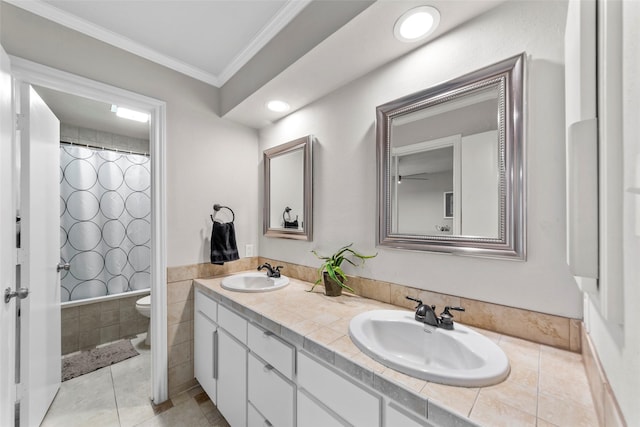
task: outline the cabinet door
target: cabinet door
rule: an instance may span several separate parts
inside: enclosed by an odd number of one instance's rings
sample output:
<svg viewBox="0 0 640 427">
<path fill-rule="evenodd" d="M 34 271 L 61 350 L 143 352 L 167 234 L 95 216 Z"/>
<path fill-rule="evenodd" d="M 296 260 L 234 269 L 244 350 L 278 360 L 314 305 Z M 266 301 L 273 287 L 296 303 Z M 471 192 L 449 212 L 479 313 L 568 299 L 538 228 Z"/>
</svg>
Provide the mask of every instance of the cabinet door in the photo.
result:
<svg viewBox="0 0 640 427">
<path fill-rule="evenodd" d="M 217 327 L 211 320 L 199 311 L 196 311 L 194 318 L 194 373 L 196 378 L 213 403 L 217 403 L 216 386 L 216 376 L 217 378 L 216 365 Z"/>
<path fill-rule="evenodd" d="M 241 427 L 246 426 L 247 420 L 247 351 L 245 347 L 234 339 L 223 329 L 218 329 L 218 381 L 217 385 L 219 392 L 217 398 L 217 406 L 219 410 L 232 427 Z"/>
</svg>

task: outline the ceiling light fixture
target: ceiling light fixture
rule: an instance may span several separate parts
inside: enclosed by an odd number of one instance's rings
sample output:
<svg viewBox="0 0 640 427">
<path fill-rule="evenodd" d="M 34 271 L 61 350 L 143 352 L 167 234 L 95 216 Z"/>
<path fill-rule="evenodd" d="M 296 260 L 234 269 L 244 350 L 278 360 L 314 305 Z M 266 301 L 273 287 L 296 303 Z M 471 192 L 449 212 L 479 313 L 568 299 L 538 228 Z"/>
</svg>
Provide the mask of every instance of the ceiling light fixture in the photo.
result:
<svg viewBox="0 0 640 427">
<path fill-rule="evenodd" d="M 290 108 L 289 104 L 283 101 L 277 100 L 271 100 L 273 101 L 269 101 L 266 105 L 268 109 L 274 112 L 285 112 L 289 110 Z"/>
<path fill-rule="evenodd" d="M 111 112 L 113 112 L 119 117 L 140 122 L 145 123 L 149 121 L 149 114 L 147 113 L 140 112 L 125 108 L 117 106 L 118 105 L 112 105 Z"/>
<path fill-rule="evenodd" d="M 397 39 L 404 42 L 414 42 L 425 38 L 434 32 L 438 25 L 440 20 L 440 14 L 438 10 L 430 6 L 421 6 L 409 10 L 402 15 L 396 22 L 394 26 L 394 34 Z"/>
</svg>

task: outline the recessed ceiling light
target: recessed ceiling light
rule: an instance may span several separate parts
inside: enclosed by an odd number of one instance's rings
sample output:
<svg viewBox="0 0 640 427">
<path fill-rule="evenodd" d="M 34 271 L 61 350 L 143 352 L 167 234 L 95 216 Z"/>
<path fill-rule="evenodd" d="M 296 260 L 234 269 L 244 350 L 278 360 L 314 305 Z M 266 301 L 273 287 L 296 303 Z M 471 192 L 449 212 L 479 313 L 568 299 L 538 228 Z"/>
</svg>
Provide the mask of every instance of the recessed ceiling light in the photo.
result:
<svg viewBox="0 0 640 427">
<path fill-rule="evenodd" d="M 149 121 L 149 114 L 147 113 L 140 112 L 125 108 L 114 105 L 112 105 L 111 110 L 113 112 L 119 117 L 140 122 L 145 123 Z"/>
<path fill-rule="evenodd" d="M 285 112 L 289 110 L 290 108 L 289 104 L 283 101 L 277 100 L 271 100 L 273 101 L 269 101 L 266 105 L 269 110 L 276 112 Z"/>
<path fill-rule="evenodd" d="M 404 42 L 414 42 L 425 38 L 432 33 L 438 26 L 440 18 L 440 14 L 438 10 L 430 6 L 421 6 L 412 9 L 404 13 L 396 22 L 394 26 L 394 34 L 397 39 Z"/>
</svg>

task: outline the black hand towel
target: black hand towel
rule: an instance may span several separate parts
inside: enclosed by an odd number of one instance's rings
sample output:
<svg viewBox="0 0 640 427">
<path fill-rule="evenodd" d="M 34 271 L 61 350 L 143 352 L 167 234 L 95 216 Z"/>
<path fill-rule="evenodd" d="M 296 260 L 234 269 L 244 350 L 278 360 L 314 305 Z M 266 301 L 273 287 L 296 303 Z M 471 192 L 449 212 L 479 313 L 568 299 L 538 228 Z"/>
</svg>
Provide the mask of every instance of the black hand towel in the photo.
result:
<svg viewBox="0 0 640 427">
<path fill-rule="evenodd" d="M 211 237 L 211 254 L 210 256 L 212 264 L 222 265 L 224 262 L 238 260 L 239 256 L 236 242 L 235 231 L 233 222 L 221 223 L 214 220 Z"/>
</svg>

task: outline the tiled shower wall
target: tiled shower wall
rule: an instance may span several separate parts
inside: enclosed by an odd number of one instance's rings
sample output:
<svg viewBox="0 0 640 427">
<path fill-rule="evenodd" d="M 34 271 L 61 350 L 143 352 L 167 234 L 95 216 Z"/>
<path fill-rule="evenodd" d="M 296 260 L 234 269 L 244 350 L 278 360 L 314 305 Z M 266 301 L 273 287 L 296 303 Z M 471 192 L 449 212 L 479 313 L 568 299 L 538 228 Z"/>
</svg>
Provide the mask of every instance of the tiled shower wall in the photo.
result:
<svg viewBox="0 0 640 427">
<path fill-rule="evenodd" d="M 74 143 L 74 144 L 98 146 L 123 151 L 131 151 L 141 153 L 149 153 L 149 143 L 148 139 L 144 139 L 134 138 L 106 132 L 61 123 L 60 136 L 61 141 Z"/>
<path fill-rule="evenodd" d="M 62 355 L 93 348 L 98 345 L 133 336 L 139 333 L 146 332 L 148 327 L 149 318 L 142 316 L 136 309 L 135 305 L 137 300 L 145 295 L 137 295 L 137 296 L 115 299 L 72 307 L 64 307 L 61 312 L 62 326 Z"/>
</svg>

